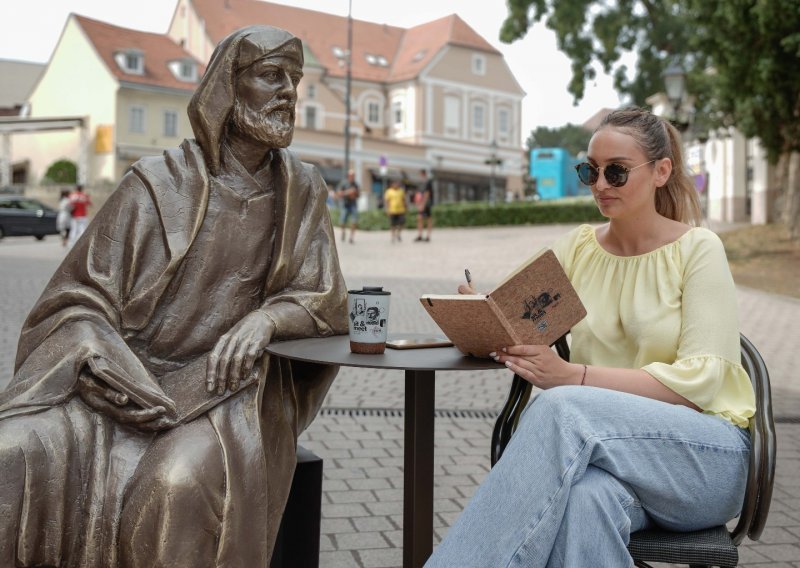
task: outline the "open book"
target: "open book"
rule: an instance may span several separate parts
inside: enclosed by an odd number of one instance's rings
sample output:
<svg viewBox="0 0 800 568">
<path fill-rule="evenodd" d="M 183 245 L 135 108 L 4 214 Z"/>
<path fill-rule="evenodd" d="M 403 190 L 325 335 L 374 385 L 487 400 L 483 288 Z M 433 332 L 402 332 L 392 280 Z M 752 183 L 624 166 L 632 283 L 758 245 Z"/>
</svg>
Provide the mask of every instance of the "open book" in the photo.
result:
<svg viewBox="0 0 800 568">
<path fill-rule="evenodd" d="M 556 340 L 567 332 L 586 315 L 586 310 L 552 250 L 543 249 L 524 262 L 487 295 L 443 295 L 425 294 L 419 300 L 444 333 L 463 354 L 479 357 L 488 357 L 489 353 L 505 346 L 527 344 L 552 345 Z"/>
</svg>

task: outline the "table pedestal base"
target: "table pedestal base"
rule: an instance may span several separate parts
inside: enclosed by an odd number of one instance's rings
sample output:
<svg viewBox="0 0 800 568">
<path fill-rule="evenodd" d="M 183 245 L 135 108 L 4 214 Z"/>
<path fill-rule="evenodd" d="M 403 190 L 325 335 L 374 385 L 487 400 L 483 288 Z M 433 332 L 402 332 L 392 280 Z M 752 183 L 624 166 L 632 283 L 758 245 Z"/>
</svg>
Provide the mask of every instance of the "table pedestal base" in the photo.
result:
<svg viewBox="0 0 800 568">
<path fill-rule="evenodd" d="M 406 370 L 405 375 L 405 409 L 404 493 L 403 538 L 403 568 L 421 568 L 432 552 L 433 546 L 433 473 L 434 439 L 435 371 L 416 371 Z"/>
</svg>

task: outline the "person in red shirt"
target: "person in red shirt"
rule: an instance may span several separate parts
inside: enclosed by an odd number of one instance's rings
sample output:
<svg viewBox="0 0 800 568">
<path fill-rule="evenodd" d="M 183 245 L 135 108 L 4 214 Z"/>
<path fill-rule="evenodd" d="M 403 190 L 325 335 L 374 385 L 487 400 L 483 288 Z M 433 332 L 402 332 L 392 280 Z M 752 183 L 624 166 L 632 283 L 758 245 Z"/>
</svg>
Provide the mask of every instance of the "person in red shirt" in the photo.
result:
<svg viewBox="0 0 800 568">
<path fill-rule="evenodd" d="M 71 225 L 69 235 L 70 246 L 74 244 L 83 233 L 88 225 L 88 209 L 91 205 L 91 199 L 83 190 L 83 186 L 79 184 L 70 195 L 69 199 L 72 210 L 72 214 Z"/>
</svg>

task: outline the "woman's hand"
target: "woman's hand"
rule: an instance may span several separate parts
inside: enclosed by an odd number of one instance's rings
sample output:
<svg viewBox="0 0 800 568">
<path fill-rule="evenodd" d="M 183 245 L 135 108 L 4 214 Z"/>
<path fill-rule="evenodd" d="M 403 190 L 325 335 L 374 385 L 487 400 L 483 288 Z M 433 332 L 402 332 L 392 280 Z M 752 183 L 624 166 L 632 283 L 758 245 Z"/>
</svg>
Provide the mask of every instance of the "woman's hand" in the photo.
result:
<svg viewBox="0 0 800 568">
<path fill-rule="evenodd" d="M 493 358 L 497 361 L 503 363 L 512 371 L 538 388 L 545 389 L 565 385 L 580 385 L 584 369 L 583 364 L 570 363 L 562 359 L 549 347 L 542 345 L 520 345 L 505 348 L 493 354 Z"/>
<path fill-rule="evenodd" d="M 465 284 L 461 284 L 458 288 L 458 293 L 460 294 L 471 295 L 475 295 L 479 293 L 470 286 L 472 285 Z"/>
</svg>

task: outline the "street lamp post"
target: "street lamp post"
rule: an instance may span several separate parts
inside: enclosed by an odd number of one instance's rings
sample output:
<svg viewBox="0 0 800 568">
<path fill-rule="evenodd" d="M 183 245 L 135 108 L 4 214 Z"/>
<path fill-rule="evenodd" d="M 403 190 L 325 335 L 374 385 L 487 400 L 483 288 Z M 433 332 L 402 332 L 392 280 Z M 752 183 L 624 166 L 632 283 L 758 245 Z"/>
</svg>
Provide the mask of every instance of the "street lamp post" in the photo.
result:
<svg viewBox="0 0 800 568">
<path fill-rule="evenodd" d="M 345 96 L 345 150 L 343 174 L 346 180 L 350 167 L 350 137 L 351 107 L 352 58 L 352 0 L 349 3 L 347 22 L 346 83 Z"/>
<path fill-rule="evenodd" d="M 674 62 L 665 70 L 662 75 L 668 99 L 672 105 L 673 115 L 673 121 L 676 125 L 681 124 L 679 115 L 685 94 L 685 85 L 686 75 L 685 71 L 680 64 Z"/>
<path fill-rule="evenodd" d="M 491 150 L 490 159 L 485 160 L 485 164 L 490 165 L 490 191 L 489 200 L 492 205 L 496 203 L 495 176 L 495 167 L 502 164 L 502 160 L 497 155 L 498 145 L 496 141 L 493 139 L 490 145 Z"/>
</svg>

